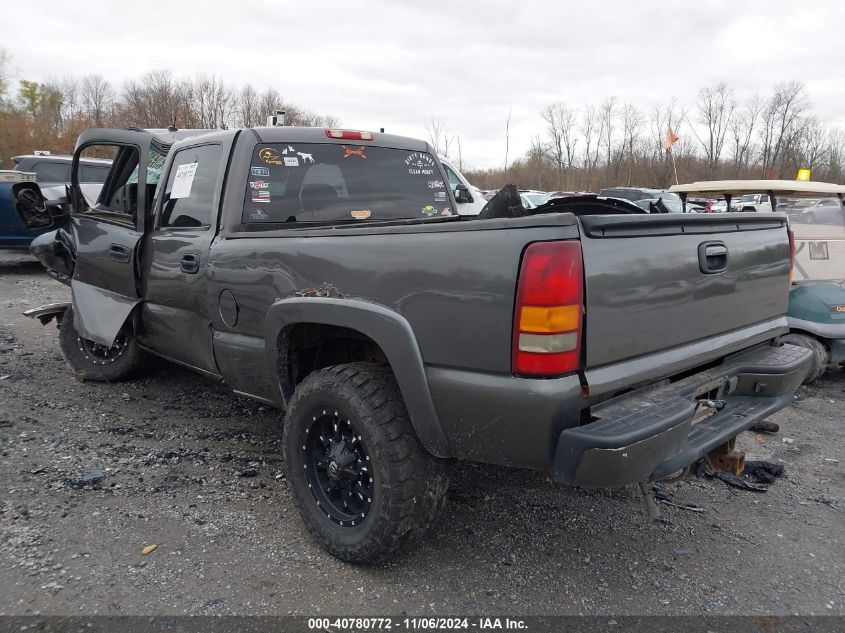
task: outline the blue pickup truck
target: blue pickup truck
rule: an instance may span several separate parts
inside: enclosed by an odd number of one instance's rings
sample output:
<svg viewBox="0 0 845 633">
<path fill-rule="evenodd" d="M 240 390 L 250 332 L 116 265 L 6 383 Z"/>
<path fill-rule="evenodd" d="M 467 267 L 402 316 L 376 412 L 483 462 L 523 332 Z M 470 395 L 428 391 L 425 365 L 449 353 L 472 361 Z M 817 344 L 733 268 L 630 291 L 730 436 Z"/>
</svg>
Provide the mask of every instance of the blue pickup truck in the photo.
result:
<svg viewBox="0 0 845 633">
<path fill-rule="evenodd" d="M 29 213 L 26 204 L 27 196 L 15 203 L 14 192 L 21 188 L 32 188 L 33 184 L 25 185 L 20 183 L 36 183 L 46 201 L 56 201 L 66 196 L 66 185 L 70 183 L 70 176 L 73 156 L 51 155 L 24 155 L 12 157 L 16 165 L 14 170 L 0 171 L 0 248 L 27 248 L 34 237 L 54 227 L 56 214 L 65 215 L 60 205 L 55 205 L 48 214 L 39 213 L 37 226 L 27 227 L 23 217 Z M 98 185 L 104 182 L 112 162 L 104 159 L 82 158 L 79 171 L 81 182 Z M 37 206 L 37 197 L 33 197 L 31 202 Z"/>
</svg>

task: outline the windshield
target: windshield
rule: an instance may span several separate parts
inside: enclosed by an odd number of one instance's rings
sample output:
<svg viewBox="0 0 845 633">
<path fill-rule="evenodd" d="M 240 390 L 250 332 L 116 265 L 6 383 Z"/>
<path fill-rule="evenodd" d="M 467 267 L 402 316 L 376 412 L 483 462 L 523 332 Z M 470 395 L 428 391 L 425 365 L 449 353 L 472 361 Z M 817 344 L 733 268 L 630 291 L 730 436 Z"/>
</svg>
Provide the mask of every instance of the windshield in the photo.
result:
<svg viewBox="0 0 845 633">
<path fill-rule="evenodd" d="M 744 202 L 753 202 L 757 199 L 758 195 L 756 194 L 746 194 L 741 197 L 741 201 Z"/>
<path fill-rule="evenodd" d="M 538 206 L 546 203 L 549 199 L 549 194 L 543 193 L 527 193 L 522 194 L 529 199 L 535 206 Z"/>
<path fill-rule="evenodd" d="M 549 194 L 545 193 L 527 193 L 523 195 L 531 201 L 535 205 L 539 207 L 542 204 L 546 204 L 549 200 Z"/>
<path fill-rule="evenodd" d="M 677 194 L 666 192 L 662 192 L 657 195 L 656 199 L 662 200 L 663 203 L 671 213 L 683 213 L 683 205 L 681 199 Z"/>
<path fill-rule="evenodd" d="M 803 208 L 816 204 L 817 200 L 807 199 L 800 199 L 790 202 L 789 206 L 794 209 Z"/>
<path fill-rule="evenodd" d="M 246 189 L 243 220 L 244 224 L 298 222 L 350 222 L 371 220 L 425 218 L 454 215 L 446 183 L 434 158 L 428 153 L 353 144 L 311 143 L 284 144 L 257 144 L 254 150 Z"/>
</svg>

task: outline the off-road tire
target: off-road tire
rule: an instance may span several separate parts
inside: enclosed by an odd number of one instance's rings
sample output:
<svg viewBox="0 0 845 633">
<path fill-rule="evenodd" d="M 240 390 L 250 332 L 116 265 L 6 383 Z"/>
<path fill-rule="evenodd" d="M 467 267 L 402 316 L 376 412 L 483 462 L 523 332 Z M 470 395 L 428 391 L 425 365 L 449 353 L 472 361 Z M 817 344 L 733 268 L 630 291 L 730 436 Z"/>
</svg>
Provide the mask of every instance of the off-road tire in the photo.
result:
<svg viewBox="0 0 845 633">
<path fill-rule="evenodd" d="M 59 341 L 64 358 L 79 379 L 101 382 L 119 382 L 135 376 L 145 365 L 148 357 L 138 346 L 131 332 L 125 327 L 119 334 L 118 340 L 121 344 L 119 355 L 114 358 L 105 359 L 97 356 L 91 351 L 95 344 L 81 337 L 75 328 L 73 308 L 68 306 L 61 319 L 59 329 Z"/>
<path fill-rule="evenodd" d="M 822 376 L 827 369 L 830 362 L 830 356 L 828 351 L 822 343 L 814 337 L 807 335 L 793 332 L 782 337 L 781 342 L 790 344 L 809 349 L 812 353 L 813 357 L 811 367 L 802 384 L 810 384 Z"/>
<path fill-rule="evenodd" d="M 448 462 L 430 455 L 419 442 L 409 419 L 400 391 L 390 368 L 376 363 L 356 362 L 318 370 L 306 377 L 296 390 L 288 408 L 284 427 L 283 448 L 288 485 L 307 529 L 315 540 L 332 555 L 352 563 L 376 564 L 390 559 L 431 532 L 445 503 L 448 486 Z M 315 414 L 342 411 L 342 416 L 348 418 L 366 451 L 372 474 L 372 500 L 366 517 L 353 527 L 347 522 L 342 526 L 328 517 L 310 487 L 306 463 L 310 454 L 305 448 Z"/>
</svg>

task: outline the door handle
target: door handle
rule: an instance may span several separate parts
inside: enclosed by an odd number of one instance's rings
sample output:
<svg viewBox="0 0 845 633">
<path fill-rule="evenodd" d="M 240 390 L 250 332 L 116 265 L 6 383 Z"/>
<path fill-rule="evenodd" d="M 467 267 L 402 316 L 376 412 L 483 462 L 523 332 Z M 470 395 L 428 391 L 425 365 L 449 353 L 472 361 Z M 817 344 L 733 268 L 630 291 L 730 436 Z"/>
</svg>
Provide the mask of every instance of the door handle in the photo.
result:
<svg viewBox="0 0 845 633">
<path fill-rule="evenodd" d="M 129 263 L 130 259 L 130 250 L 128 247 L 118 244 L 111 244 L 109 249 L 108 254 L 111 259 L 120 263 Z"/>
<path fill-rule="evenodd" d="M 716 241 L 701 243 L 698 248 L 698 257 L 701 272 L 705 274 L 713 274 L 722 272 L 727 269 L 728 255 L 728 250 L 724 242 Z"/>
<path fill-rule="evenodd" d="M 180 266 L 181 271 L 190 274 L 196 274 L 199 270 L 199 256 L 192 254 L 188 254 L 183 257 L 181 261 Z"/>
</svg>

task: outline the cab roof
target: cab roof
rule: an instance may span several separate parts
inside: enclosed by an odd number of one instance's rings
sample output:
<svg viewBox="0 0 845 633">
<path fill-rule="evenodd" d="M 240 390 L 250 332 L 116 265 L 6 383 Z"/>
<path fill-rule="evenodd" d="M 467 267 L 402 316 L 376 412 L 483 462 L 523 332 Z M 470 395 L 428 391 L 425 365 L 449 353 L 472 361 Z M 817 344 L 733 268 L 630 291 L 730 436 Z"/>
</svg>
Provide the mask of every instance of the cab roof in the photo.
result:
<svg viewBox="0 0 845 633">
<path fill-rule="evenodd" d="M 727 194 L 736 195 L 770 192 L 779 196 L 798 197 L 817 197 L 821 195 L 830 195 L 845 194 L 845 186 L 837 184 L 812 181 L 780 180 L 720 180 L 718 181 L 700 181 L 687 184 L 671 186 L 668 191 L 675 193 L 717 195 L 723 195 Z"/>
</svg>

